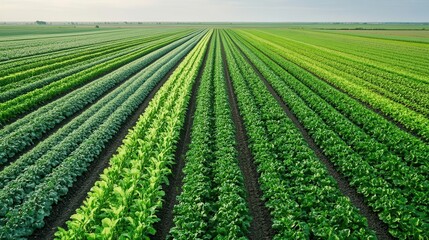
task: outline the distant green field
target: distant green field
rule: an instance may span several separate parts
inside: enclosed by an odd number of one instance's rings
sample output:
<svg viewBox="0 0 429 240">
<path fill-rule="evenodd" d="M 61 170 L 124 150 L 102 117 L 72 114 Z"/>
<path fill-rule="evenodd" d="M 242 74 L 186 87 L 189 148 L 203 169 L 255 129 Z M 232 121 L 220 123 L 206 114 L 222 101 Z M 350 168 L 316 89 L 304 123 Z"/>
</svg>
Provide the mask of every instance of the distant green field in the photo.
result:
<svg viewBox="0 0 429 240">
<path fill-rule="evenodd" d="M 37 25 L 29 23 L 24 25 L 22 24 L 18 25 L 8 24 L 0 24 L 0 36 L 14 36 L 23 35 L 46 34 L 79 33 L 121 28 L 150 27 L 207 27 L 217 27 L 226 28 L 247 27 L 252 28 L 265 27 L 303 29 L 337 30 L 429 30 L 429 23 L 318 23 L 280 22 L 276 23 L 264 22 L 262 23 L 246 22 L 185 22 L 181 23 L 167 22 L 156 23 L 146 22 L 119 22 L 117 23 L 82 23 L 74 25 L 57 23 L 52 25 Z M 97 24 L 101 28 L 94 28 Z"/>
<path fill-rule="evenodd" d="M 413 42 L 429 43 L 429 30 L 402 30 L 322 30 L 327 32 L 357 36 L 371 38 L 386 39 L 402 41 Z"/>
<path fill-rule="evenodd" d="M 72 26 L 68 25 L 60 26 L 54 26 L 46 25 L 48 26 L 28 25 L 0 25 L 0 37 L 9 36 L 18 36 L 46 34 L 53 34 L 74 33 L 93 32 L 106 30 L 106 28 L 95 28 L 95 24 L 91 26 L 87 25 L 81 26 Z"/>
<path fill-rule="evenodd" d="M 326 29 L 357 30 L 361 29 L 378 30 L 384 29 L 393 30 L 429 30 L 429 23 L 301 23 L 295 24 L 286 24 L 286 26 L 291 27 L 301 28 L 322 29 Z"/>
<path fill-rule="evenodd" d="M 265 22 L 267 23 L 246 23 L 235 22 L 231 23 L 208 23 L 206 24 L 225 27 L 247 27 L 251 28 L 260 27 L 274 27 L 283 28 L 306 29 L 314 29 L 337 30 L 429 30 L 429 23 L 301 23 L 297 22 L 273 23 Z M 189 25 L 201 25 L 201 23 L 189 23 Z"/>
</svg>

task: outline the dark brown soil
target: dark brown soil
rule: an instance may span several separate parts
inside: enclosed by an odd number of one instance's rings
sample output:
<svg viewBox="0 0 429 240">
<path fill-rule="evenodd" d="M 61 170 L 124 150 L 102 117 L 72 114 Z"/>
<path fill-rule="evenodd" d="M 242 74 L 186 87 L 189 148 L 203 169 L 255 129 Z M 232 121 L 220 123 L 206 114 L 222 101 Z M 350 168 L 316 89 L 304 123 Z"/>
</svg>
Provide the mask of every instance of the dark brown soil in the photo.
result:
<svg viewBox="0 0 429 240">
<path fill-rule="evenodd" d="M 180 194 L 182 190 L 182 182 L 184 177 L 183 168 L 185 164 L 185 160 L 186 152 L 188 151 L 191 140 L 191 131 L 193 123 L 193 120 L 196 109 L 196 100 L 197 94 L 201 81 L 201 77 L 206 64 L 208 54 L 208 50 L 207 48 L 203 61 L 192 89 L 190 100 L 186 113 L 184 125 L 181 130 L 179 142 L 177 143 L 175 155 L 175 164 L 173 165 L 172 172 L 173 173 L 168 176 L 169 184 L 163 184 L 162 188 L 165 193 L 163 200 L 163 204 L 157 215 L 160 220 L 153 225 L 157 233 L 153 237 L 153 239 L 166 239 L 173 225 L 174 214 L 173 213 L 174 206 L 178 203 L 177 198 Z"/>
<path fill-rule="evenodd" d="M 232 112 L 232 116 L 235 126 L 239 165 L 244 177 L 244 184 L 248 194 L 247 197 L 250 213 L 253 219 L 250 225 L 248 238 L 257 240 L 264 239 L 272 239 L 275 234 L 274 230 L 272 228 L 273 225 L 269 211 L 265 206 L 265 203 L 262 199 L 263 194 L 258 183 L 259 176 L 250 150 L 248 146 L 247 134 L 239 110 L 231 79 L 228 71 L 223 43 L 221 45 L 222 51 L 223 67 L 227 84 L 229 101 Z"/>
<path fill-rule="evenodd" d="M 59 202 L 53 206 L 52 210 L 50 215 L 44 219 L 45 224 L 43 228 L 35 230 L 29 239 L 53 239 L 56 231 L 58 227 L 66 228 L 66 223 L 75 212 L 81 205 L 86 198 L 88 193 L 97 180 L 104 169 L 108 167 L 110 158 L 115 154 L 118 147 L 122 145 L 122 142 L 128 133 L 129 129 L 135 126 L 141 114 L 143 114 L 149 103 L 154 96 L 161 87 L 168 79 L 178 65 L 182 62 L 183 57 L 164 77 L 155 87 L 150 93 L 144 101 L 134 113 L 130 115 L 120 129 L 105 146 L 104 150 L 101 153 L 90 165 L 84 174 L 77 178 L 77 180 L 69 190 L 67 194 L 61 198 Z"/>
<path fill-rule="evenodd" d="M 307 131 L 295 115 L 285 103 L 269 83 L 243 52 L 238 48 L 247 61 L 252 67 L 255 72 L 281 107 L 289 118 L 293 121 L 294 125 L 298 128 L 305 140 L 320 160 L 326 167 L 329 173 L 336 181 L 341 192 L 351 200 L 352 204 L 358 208 L 361 215 L 363 215 L 367 220 L 370 229 L 374 230 L 378 239 L 393 239 L 393 238 L 388 231 L 388 226 L 380 220 L 377 214 L 365 203 L 364 196 L 358 193 L 355 188 L 352 187 L 344 176 L 337 171 L 333 163 L 327 158 L 316 144 Z"/>
</svg>

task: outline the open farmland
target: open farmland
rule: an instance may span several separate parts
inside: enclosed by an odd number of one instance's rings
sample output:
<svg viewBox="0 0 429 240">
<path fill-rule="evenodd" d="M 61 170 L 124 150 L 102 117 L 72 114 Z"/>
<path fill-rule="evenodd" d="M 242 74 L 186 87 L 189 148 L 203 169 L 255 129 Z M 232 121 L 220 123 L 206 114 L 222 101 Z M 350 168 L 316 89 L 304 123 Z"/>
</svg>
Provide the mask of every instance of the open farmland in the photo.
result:
<svg viewBox="0 0 429 240">
<path fill-rule="evenodd" d="M 190 24 L 186 26 L 148 26 L 64 29 L 47 26 L 41 28 L 25 26 L 0 27 L 0 239 L 311 239 L 429 239 L 429 33 L 424 30 L 334 30 L 262 25 L 227 26 Z"/>
</svg>

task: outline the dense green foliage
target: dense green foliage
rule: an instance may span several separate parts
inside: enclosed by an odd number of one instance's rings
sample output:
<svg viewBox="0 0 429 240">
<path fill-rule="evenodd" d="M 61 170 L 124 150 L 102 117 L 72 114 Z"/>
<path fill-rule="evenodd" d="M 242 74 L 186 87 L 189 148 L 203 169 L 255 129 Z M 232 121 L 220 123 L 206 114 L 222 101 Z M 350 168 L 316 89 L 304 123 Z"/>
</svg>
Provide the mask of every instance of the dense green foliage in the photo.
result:
<svg viewBox="0 0 429 240">
<path fill-rule="evenodd" d="M 58 210 L 56 203 L 69 203 L 72 193 L 85 200 L 80 207 L 69 209 L 74 213 L 64 229 L 57 229 L 57 239 L 151 239 L 159 221 L 164 235 L 174 239 L 247 239 L 258 231 L 270 232 L 275 239 L 372 239 L 389 235 L 396 239 L 428 239 L 429 230 L 429 35 L 424 24 L 284 24 L 268 23 L 254 24 L 217 24 L 218 29 L 203 29 L 201 25 L 155 27 L 147 25 L 109 29 L 107 25 L 79 27 L 37 26 L 0 26 L 0 239 L 25 239 L 44 226 Z M 183 160 L 183 180 L 172 174 L 172 170 L 179 157 Z M 93 188 L 88 192 L 76 190 L 82 182 Z M 108 165 L 99 177 L 93 167 Z M 173 178 L 173 190 L 163 191 Z M 261 223 L 261 215 L 269 215 L 267 222 Z M 258 230 L 255 224 L 265 225 Z M 363 30 L 385 28 L 391 30 Z"/>
<path fill-rule="evenodd" d="M 250 139 L 252 151 L 258 164 L 258 170 L 261 174 L 261 187 L 268 200 L 267 205 L 272 212 L 274 227 L 278 232 L 276 239 L 295 238 L 308 238 L 312 235 L 324 238 L 367 238 L 372 235 L 366 226 L 366 222 L 348 200 L 341 195 L 333 180 L 315 156 L 314 152 L 309 148 L 296 128 L 264 86 L 256 74 L 243 57 L 228 38 L 228 43 L 225 48 L 229 67 L 239 103 Z M 349 224 L 341 224 L 345 222 Z"/>
<path fill-rule="evenodd" d="M 99 155 L 104 145 L 119 129 L 121 125 L 132 112 L 140 105 L 151 90 L 184 55 L 188 53 L 196 43 L 195 37 L 159 59 L 154 63 L 128 80 L 129 84 L 123 85 L 116 89 L 105 98 L 91 107 L 96 111 L 88 110 L 93 115 L 87 116 L 80 116 L 66 126 L 64 130 L 52 135 L 52 139 L 47 139 L 41 147 L 37 147 L 19 159 L 15 163 L 1 172 L 3 179 L 11 181 L 3 182 L 4 186 L 0 192 L 1 212 L 2 221 L 7 220 L 4 227 L 0 227 L 1 237 L 15 238 L 29 235 L 36 228 L 43 225 L 43 218 L 49 215 L 51 205 L 67 192 L 67 188 L 71 186 L 76 177 L 82 174 L 93 159 Z M 66 132 L 70 133 L 59 141 L 53 142 Z"/>
<path fill-rule="evenodd" d="M 58 100 L 44 106 L 31 113 L 0 130 L 0 136 L 4 139 L 0 144 L 0 164 L 5 162 L 26 147 L 32 144 L 33 141 L 42 137 L 44 133 L 51 129 L 68 117 L 79 111 L 87 105 L 94 102 L 100 96 L 142 69 L 144 67 L 156 60 L 188 39 L 184 38 L 174 43 L 135 61 L 129 64 L 123 66 L 115 71 L 100 78 L 95 81 L 88 84 L 80 91 L 75 91 Z"/>
<path fill-rule="evenodd" d="M 387 223 L 391 234 L 399 238 L 417 238 L 428 230 L 428 198 L 427 194 L 429 186 L 427 175 L 428 163 L 427 164 L 428 145 L 423 142 L 391 125 L 382 119 L 369 121 L 366 115 L 359 114 L 359 108 L 347 108 L 339 104 L 347 103 L 357 105 L 354 99 L 335 98 L 320 88 L 324 86 L 324 82 L 299 67 L 297 62 L 293 64 L 294 59 L 282 58 L 277 55 L 284 56 L 283 51 L 272 51 L 264 44 L 256 43 L 252 38 L 242 36 L 254 46 L 247 44 L 253 51 L 249 51 L 247 47 L 241 47 L 248 57 L 278 93 L 294 113 L 326 155 L 338 166 L 341 171 L 367 200 L 369 205 L 379 214 L 381 220 Z M 399 149 L 397 144 L 403 140 L 405 145 Z M 381 132 L 378 128 L 384 128 L 393 133 Z M 373 125 L 362 129 L 359 125 Z M 351 109 L 354 113 L 342 115 Z M 337 95 L 342 94 L 330 87 Z M 323 98 L 331 99 L 332 105 Z M 368 112 L 365 108 L 358 104 L 362 110 Z M 268 44 L 272 40 L 263 40 Z"/>
<path fill-rule="evenodd" d="M 68 239 L 72 237 L 97 239 L 96 238 L 114 239 L 125 237 L 136 239 L 148 239 L 154 232 L 152 224 L 157 221 L 156 211 L 162 204 L 161 200 L 164 193 L 161 188 L 161 184 L 166 182 L 166 177 L 170 172 L 169 168 L 173 159 L 175 144 L 178 140 L 180 129 L 184 121 L 186 107 L 189 101 L 192 85 L 195 80 L 203 59 L 210 34 L 206 34 L 200 42 L 178 67 L 171 77 L 155 96 L 137 124 L 124 141 L 124 145 L 118 150 L 118 154 L 112 158 L 110 167 L 105 170 L 100 179 L 92 189 L 84 204 L 72 217 L 72 221 L 68 222 L 68 231 L 62 230 L 58 232 L 57 238 Z"/>
<path fill-rule="evenodd" d="M 229 106 L 219 44 L 220 40 L 218 33 L 211 42 L 208 58 L 201 81 L 197 102 L 197 107 L 192 128 L 192 141 L 186 159 L 185 172 L 183 191 L 178 198 L 178 204 L 175 208 L 175 227 L 170 231 L 175 239 L 190 239 L 194 238 L 205 239 L 243 239 L 246 235 L 250 220 L 247 208 L 242 174 L 238 165 L 237 154 L 233 123 Z"/>
</svg>

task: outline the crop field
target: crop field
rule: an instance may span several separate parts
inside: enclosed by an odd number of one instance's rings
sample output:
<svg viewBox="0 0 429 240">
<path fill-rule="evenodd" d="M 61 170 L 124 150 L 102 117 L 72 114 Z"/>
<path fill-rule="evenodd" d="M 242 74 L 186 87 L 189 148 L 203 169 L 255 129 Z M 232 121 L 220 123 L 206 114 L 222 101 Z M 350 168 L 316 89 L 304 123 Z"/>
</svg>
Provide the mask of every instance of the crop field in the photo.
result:
<svg viewBox="0 0 429 240">
<path fill-rule="evenodd" d="M 0 239 L 394 239 L 429 239 L 429 31 L 416 29 L 364 30 L 343 30 L 311 27 L 202 25 L 113 27 L 107 28 L 36 26 L 0 26 Z"/>
</svg>

